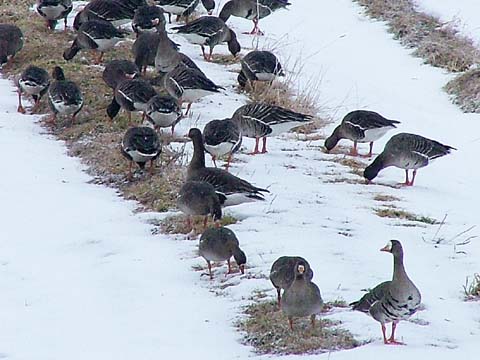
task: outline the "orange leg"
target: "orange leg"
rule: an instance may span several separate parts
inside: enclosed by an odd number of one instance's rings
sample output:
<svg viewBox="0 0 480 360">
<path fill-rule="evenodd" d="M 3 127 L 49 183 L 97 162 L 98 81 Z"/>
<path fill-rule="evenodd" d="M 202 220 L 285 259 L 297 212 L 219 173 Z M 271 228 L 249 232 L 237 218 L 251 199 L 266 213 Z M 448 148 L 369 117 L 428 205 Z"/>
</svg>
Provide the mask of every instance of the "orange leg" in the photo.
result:
<svg viewBox="0 0 480 360">
<path fill-rule="evenodd" d="M 26 111 L 25 110 L 22 104 L 21 99 L 21 91 L 19 90 L 17 91 L 18 95 L 18 105 L 19 103 L 17 110 L 17 111 L 23 114 L 25 114 Z"/>
<path fill-rule="evenodd" d="M 252 155 L 258 154 L 260 153 L 258 149 L 259 142 L 259 138 L 257 136 L 255 139 L 256 141 L 254 150 L 249 154 Z"/>
<path fill-rule="evenodd" d="M 294 330 L 293 325 L 293 318 L 291 317 L 288 318 L 289 323 L 289 327 L 292 332 Z"/>
<path fill-rule="evenodd" d="M 395 331 L 397 324 L 396 322 L 392 322 L 392 332 L 390 338 L 386 341 L 388 341 L 388 344 L 393 345 L 406 345 L 402 342 L 396 341 L 395 338 Z"/>
<path fill-rule="evenodd" d="M 208 268 L 210 280 L 214 279 L 213 278 L 213 276 L 211 267 L 211 263 L 208 259 L 207 261 L 206 259 Z"/>
<path fill-rule="evenodd" d="M 262 149 L 261 153 L 266 153 L 268 152 L 266 148 L 267 137 L 265 137 L 262 139 L 263 143 Z"/>
</svg>

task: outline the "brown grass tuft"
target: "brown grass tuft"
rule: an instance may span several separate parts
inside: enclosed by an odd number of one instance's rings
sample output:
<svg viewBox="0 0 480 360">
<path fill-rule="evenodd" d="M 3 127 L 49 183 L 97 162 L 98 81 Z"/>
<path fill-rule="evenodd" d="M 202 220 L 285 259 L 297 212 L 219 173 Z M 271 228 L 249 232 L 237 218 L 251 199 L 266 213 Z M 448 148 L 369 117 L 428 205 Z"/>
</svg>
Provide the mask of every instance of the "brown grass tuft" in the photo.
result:
<svg viewBox="0 0 480 360">
<path fill-rule="evenodd" d="M 480 113 L 480 69 L 474 69 L 468 71 L 448 82 L 445 86 L 446 92 L 452 96 L 453 102 L 461 108 L 463 112 Z"/>
<path fill-rule="evenodd" d="M 397 197 L 390 195 L 382 194 L 378 194 L 374 196 L 373 200 L 381 202 L 385 202 L 400 201 L 401 199 Z"/>
<path fill-rule="evenodd" d="M 424 223 L 430 225 L 440 224 L 437 220 L 426 216 L 422 216 L 411 213 L 404 210 L 398 209 L 393 206 L 381 208 L 374 209 L 375 214 L 381 217 L 393 218 L 410 221 Z"/>
<path fill-rule="evenodd" d="M 168 216 L 160 222 L 160 226 L 162 233 L 171 234 L 188 234 L 194 229 L 194 235 L 198 235 L 203 233 L 203 225 L 204 217 L 202 216 L 193 217 L 192 220 L 193 225 L 193 229 L 187 226 L 187 217 L 183 214 L 179 215 Z M 226 226 L 231 225 L 237 223 L 237 219 L 230 215 L 224 215 L 220 221 L 221 226 Z M 207 227 L 214 226 L 214 223 L 209 216 Z"/>
<path fill-rule="evenodd" d="M 466 299 L 467 300 L 480 300 L 480 274 L 476 273 L 471 280 L 467 277 L 466 280 L 465 284 L 463 287 Z"/>
</svg>

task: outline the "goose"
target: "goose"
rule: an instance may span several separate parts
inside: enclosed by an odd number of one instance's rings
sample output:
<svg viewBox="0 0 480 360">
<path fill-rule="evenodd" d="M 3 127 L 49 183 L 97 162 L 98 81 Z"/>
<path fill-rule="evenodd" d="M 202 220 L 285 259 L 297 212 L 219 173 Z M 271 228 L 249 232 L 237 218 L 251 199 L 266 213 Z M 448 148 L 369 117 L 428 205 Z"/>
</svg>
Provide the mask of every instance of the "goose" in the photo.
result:
<svg viewBox="0 0 480 360">
<path fill-rule="evenodd" d="M 310 268 L 307 262 L 299 259 L 295 264 L 294 269 L 294 278 L 289 287 L 285 289 L 281 298 L 281 308 L 288 318 L 290 328 L 293 332 L 293 317 L 301 317 L 310 316 L 312 328 L 314 328 L 316 315 L 320 313 L 323 307 L 323 300 L 319 289 L 317 285 L 308 279 L 310 273 L 309 270 Z"/>
<path fill-rule="evenodd" d="M 145 113 L 147 110 L 147 104 L 151 98 L 157 95 L 155 88 L 146 81 L 142 79 L 125 79 L 127 80 L 120 81 L 114 92 L 114 96 L 111 102 L 106 109 L 107 115 L 111 121 L 116 116 L 121 108 L 127 111 L 127 115 L 130 123 L 131 123 L 131 111 L 141 111 Z"/>
<path fill-rule="evenodd" d="M 154 163 L 161 153 L 162 150 L 160 141 L 158 135 L 152 128 L 143 126 L 133 127 L 127 130 L 123 138 L 121 145 L 121 149 L 122 155 L 126 157 L 129 161 L 129 179 L 132 179 L 132 165 L 134 161 L 141 169 L 144 169 L 146 163 L 150 160 L 150 174 L 153 175 Z"/>
<path fill-rule="evenodd" d="M 56 26 L 58 20 L 63 19 L 64 23 L 64 30 L 68 29 L 67 28 L 67 17 L 73 9 L 72 0 L 37 0 L 36 5 L 36 11 L 46 20 L 47 26 L 50 30 L 54 30 Z"/>
<path fill-rule="evenodd" d="M 189 113 L 192 103 L 198 101 L 200 98 L 220 92 L 220 88 L 224 90 L 224 88 L 215 84 L 200 71 L 196 69 L 190 68 L 182 63 L 178 65 L 171 71 L 166 74 L 164 78 L 164 86 L 167 92 L 173 97 L 177 99 L 182 103 L 187 102 L 187 107 L 185 117 Z"/>
<path fill-rule="evenodd" d="M 101 20 L 92 20 L 83 23 L 77 31 L 77 35 L 70 48 L 63 53 L 63 58 L 68 61 L 72 59 L 81 49 L 92 50 L 100 53 L 99 56 L 94 58 L 94 63 L 99 64 L 102 60 L 104 52 L 112 49 L 117 43 L 125 38 L 127 34 L 126 31 L 115 28 L 110 22 Z"/>
<path fill-rule="evenodd" d="M 240 87 L 244 88 L 248 82 L 253 89 L 254 81 L 271 82 L 278 76 L 284 76 L 285 74 L 279 61 L 275 55 L 269 51 L 263 51 L 255 50 L 250 52 L 240 61 L 241 65 L 241 70 L 237 79 Z"/>
<path fill-rule="evenodd" d="M 182 113 L 181 108 L 176 100 L 172 97 L 168 95 L 156 95 L 149 100 L 147 104 L 146 114 L 147 120 L 151 122 L 155 127 L 156 129 L 168 127 L 171 127 L 171 132 L 173 137 L 175 125 L 182 119 Z"/>
<path fill-rule="evenodd" d="M 297 263 L 302 262 L 306 263 L 307 267 L 305 275 L 306 280 L 311 281 L 313 277 L 313 272 L 310 267 L 308 263 L 304 258 L 296 256 L 282 256 L 275 261 L 272 265 L 269 276 L 270 280 L 275 288 L 277 292 L 277 301 L 279 309 L 281 309 L 281 292 L 282 288 L 285 291 L 292 283 L 295 278 L 295 267 Z"/>
<path fill-rule="evenodd" d="M 233 153 L 239 150 L 242 142 L 242 136 L 236 122 L 235 122 L 230 119 L 225 119 L 221 120 L 213 120 L 206 124 L 203 131 L 204 145 L 205 150 L 211 155 L 216 168 L 216 159 L 226 155 L 228 155 L 226 170 L 228 170 Z"/>
<path fill-rule="evenodd" d="M 48 98 L 50 107 L 53 113 L 51 117 L 48 121 L 50 123 L 55 123 L 58 114 L 71 116 L 71 124 L 73 124 L 77 115 L 82 108 L 84 103 L 83 95 L 75 82 L 66 79 L 63 71 L 61 67 L 55 66 L 52 73 L 53 80 L 50 84 L 48 90 Z"/>
<path fill-rule="evenodd" d="M 135 64 L 128 60 L 122 59 L 116 59 L 118 60 L 113 60 L 107 63 L 102 74 L 102 78 L 107 85 L 114 90 L 117 86 L 119 82 L 125 79 L 133 79 L 139 77 L 139 68 Z"/>
<path fill-rule="evenodd" d="M 181 188 L 177 200 L 177 205 L 180 210 L 187 215 L 187 226 L 192 229 L 192 235 L 194 232 L 191 216 L 204 216 L 204 229 L 206 228 L 209 215 L 212 215 L 214 221 L 216 222 L 221 219 L 222 215 L 221 205 L 225 202 L 226 198 L 223 194 L 216 192 L 214 188 L 210 183 L 203 181 L 191 181 L 187 179 L 187 181 Z"/>
<path fill-rule="evenodd" d="M 240 52 L 241 48 L 234 31 L 233 31 L 225 25 L 224 21 L 217 17 L 211 16 L 203 16 L 183 26 L 179 26 L 172 28 L 180 35 L 190 42 L 201 46 L 203 56 L 206 61 L 212 61 L 212 53 L 215 46 L 226 41 L 229 50 L 234 57 Z M 208 56 L 205 52 L 205 46 L 209 46 L 210 50 Z"/>
<path fill-rule="evenodd" d="M 4 24 L 0 23 L 0 70 L 4 67 L 9 66 L 13 60 L 15 56 L 23 47 L 24 43 L 23 38 L 24 40 L 23 34 L 19 27 L 15 25 L 9 24 Z"/>
<path fill-rule="evenodd" d="M 217 192 L 221 192 L 226 196 L 226 200 L 224 206 L 236 205 L 244 202 L 261 201 L 265 200 L 263 192 L 269 193 L 268 189 L 259 188 L 254 186 L 248 182 L 222 169 L 210 167 L 205 167 L 205 153 L 202 134 L 200 130 L 196 128 L 191 128 L 187 136 L 193 141 L 194 153 L 187 170 L 187 180 L 200 181 L 204 181 L 208 182 L 214 187 Z"/>
<path fill-rule="evenodd" d="M 356 111 L 349 112 L 343 119 L 340 125 L 335 128 L 331 136 L 328 137 L 325 142 L 325 148 L 329 151 L 334 148 L 341 139 L 348 139 L 353 141 L 354 145 L 351 151 L 351 155 L 358 156 L 357 143 L 370 143 L 370 150 L 367 157 L 372 157 L 373 143 L 385 135 L 390 130 L 396 128 L 396 124 L 400 123 L 399 121 L 387 119 L 381 115 L 373 111 L 361 110 L 354 110 Z"/>
<path fill-rule="evenodd" d="M 404 185 L 409 186 L 413 186 L 416 175 L 418 169 L 427 166 L 432 160 L 446 155 L 456 148 L 442 144 L 437 141 L 426 138 L 419 135 L 407 133 L 401 133 L 392 137 L 386 144 L 382 153 L 378 155 L 375 159 L 364 171 L 364 177 L 369 181 L 373 180 L 381 170 L 387 167 L 393 166 L 398 168 L 405 169 L 406 179 Z M 409 169 L 413 169 L 412 180 L 409 180 Z"/>
<path fill-rule="evenodd" d="M 34 106 L 30 112 L 35 113 L 40 103 L 42 96 L 47 92 L 50 80 L 48 72 L 44 69 L 34 65 L 29 65 L 27 68 L 26 67 L 16 81 L 18 85 L 18 106 L 17 111 L 21 113 L 25 113 L 25 110 L 23 106 L 21 101 L 21 97 L 22 93 L 23 93 L 32 97 L 34 101 Z"/>
<path fill-rule="evenodd" d="M 284 0 L 229 0 L 223 7 L 219 15 L 219 16 L 225 23 L 229 18 L 230 16 L 241 17 L 253 21 L 254 27 L 249 34 L 263 35 L 263 32 L 259 29 L 258 24 L 259 20 L 269 15 L 279 9 L 285 8 L 291 4 Z"/>
<path fill-rule="evenodd" d="M 164 11 L 160 7 L 156 6 L 141 6 L 135 10 L 134 16 L 132 22 L 132 30 L 136 33 L 137 37 L 142 33 L 147 32 L 156 32 L 160 29 L 165 29 L 165 22 Z"/>
<path fill-rule="evenodd" d="M 189 16 L 192 15 L 195 10 L 199 4 L 200 0 L 155 0 L 156 5 L 162 8 L 169 16 L 169 21 L 171 24 L 171 14 L 177 15 L 177 22 L 180 17 L 185 17 L 188 23 Z M 202 4 L 210 15 L 215 6 L 215 0 L 202 0 Z"/>
<path fill-rule="evenodd" d="M 275 136 L 299 126 L 304 125 L 312 120 L 312 116 L 295 112 L 288 109 L 260 102 L 254 102 L 238 108 L 232 116 L 232 120 L 236 122 L 243 136 L 256 139 L 255 148 L 251 154 L 266 153 L 267 151 L 266 144 L 267 136 Z M 263 144 L 262 151 L 259 152 L 258 147 L 260 138 L 263 138 Z"/>
<path fill-rule="evenodd" d="M 393 256 L 393 275 L 392 280 L 381 283 L 364 295 L 361 299 L 350 304 L 353 310 L 369 313 L 375 320 L 381 323 L 384 344 L 398 345 L 402 343 L 395 340 L 395 330 L 397 325 L 400 320 L 406 320 L 418 310 L 421 302 L 421 293 L 406 273 L 403 261 L 404 253 L 400 241 L 396 240 L 391 240 L 379 251 L 390 252 Z M 386 328 L 385 324 L 392 322 L 392 330 L 390 338 L 386 338 Z"/>
<path fill-rule="evenodd" d="M 206 260 L 211 281 L 213 277 L 211 266 L 211 261 L 227 261 L 228 268 L 227 275 L 232 273 L 230 258 L 233 257 L 238 266 L 241 273 L 244 274 L 247 258 L 245 254 L 240 248 L 238 239 L 233 231 L 226 227 L 210 227 L 204 231 L 200 238 L 199 245 L 199 254 Z"/>
</svg>

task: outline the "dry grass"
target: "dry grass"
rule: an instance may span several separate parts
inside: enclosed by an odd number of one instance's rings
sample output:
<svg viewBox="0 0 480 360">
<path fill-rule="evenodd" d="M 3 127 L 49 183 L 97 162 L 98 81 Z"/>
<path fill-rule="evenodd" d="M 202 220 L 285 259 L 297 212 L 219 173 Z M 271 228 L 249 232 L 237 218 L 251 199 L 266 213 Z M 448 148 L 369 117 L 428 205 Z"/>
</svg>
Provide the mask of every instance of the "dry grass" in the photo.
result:
<svg viewBox="0 0 480 360">
<path fill-rule="evenodd" d="M 203 216 L 193 217 L 192 221 L 193 229 L 187 225 L 187 217 L 184 215 L 172 215 L 174 216 L 169 216 L 160 222 L 160 226 L 162 233 L 171 234 L 188 234 L 194 229 L 194 235 L 198 235 L 203 233 L 203 224 L 204 218 Z M 232 216 L 228 215 L 224 215 L 220 221 L 221 226 L 226 226 L 237 223 L 237 219 Z M 215 225 L 213 221 L 210 216 L 208 219 L 207 227 Z"/>
<path fill-rule="evenodd" d="M 445 87 L 446 92 L 452 96 L 453 102 L 461 108 L 465 112 L 477 113 L 480 112 L 480 69 L 475 69 L 468 71 L 448 82 Z"/>
<path fill-rule="evenodd" d="M 480 300 L 480 274 L 476 273 L 471 280 L 467 277 L 465 284 L 463 287 L 466 299 L 469 300 Z"/>
<path fill-rule="evenodd" d="M 423 223 L 430 225 L 440 224 L 437 220 L 426 216 L 420 216 L 409 212 L 404 210 L 398 209 L 393 206 L 387 207 L 374 209 L 375 214 L 380 217 L 384 217 L 404 220 Z"/>
<path fill-rule="evenodd" d="M 390 195 L 382 194 L 378 194 L 374 196 L 373 200 L 380 202 L 385 202 L 400 201 L 401 199 L 397 197 Z"/>
<path fill-rule="evenodd" d="M 278 311 L 276 301 L 258 301 L 253 304 L 246 307 L 245 313 L 247 317 L 237 323 L 237 327 L 244 333 L 243 341 L 247 344 L 253 346 L 258 353 L 263 354 L 279 354 L 283 355 L 292 354 L 307 354 L 320 353 L 353 348 L 362 345 L 348 331 L 339 327 L 342 323 L 319 317 L 317 317 L 317 325 L 315 329 L 311 328 L 309 318 L 295 319 L 294 324 L 294 332 L 289 329 L 287 317 L 280 311 Z M 329 304 L 326 308 L 331 308 L 333 304 Z"/>
</svg>

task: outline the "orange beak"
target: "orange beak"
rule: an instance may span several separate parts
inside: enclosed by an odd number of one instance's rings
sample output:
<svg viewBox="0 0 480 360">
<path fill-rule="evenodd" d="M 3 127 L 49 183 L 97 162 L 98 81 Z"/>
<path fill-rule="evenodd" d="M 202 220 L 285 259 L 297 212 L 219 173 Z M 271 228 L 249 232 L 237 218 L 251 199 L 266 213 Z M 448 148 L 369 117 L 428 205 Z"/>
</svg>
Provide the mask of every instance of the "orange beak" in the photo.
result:
<svg viewBox="0 0 480 360">
<path fill-rule="evenodd" d="M 389 252 L 391 252 L 391 248 L 387 245 L 386 246 L 380 249 L 380 251 Z"/>
</svg>

